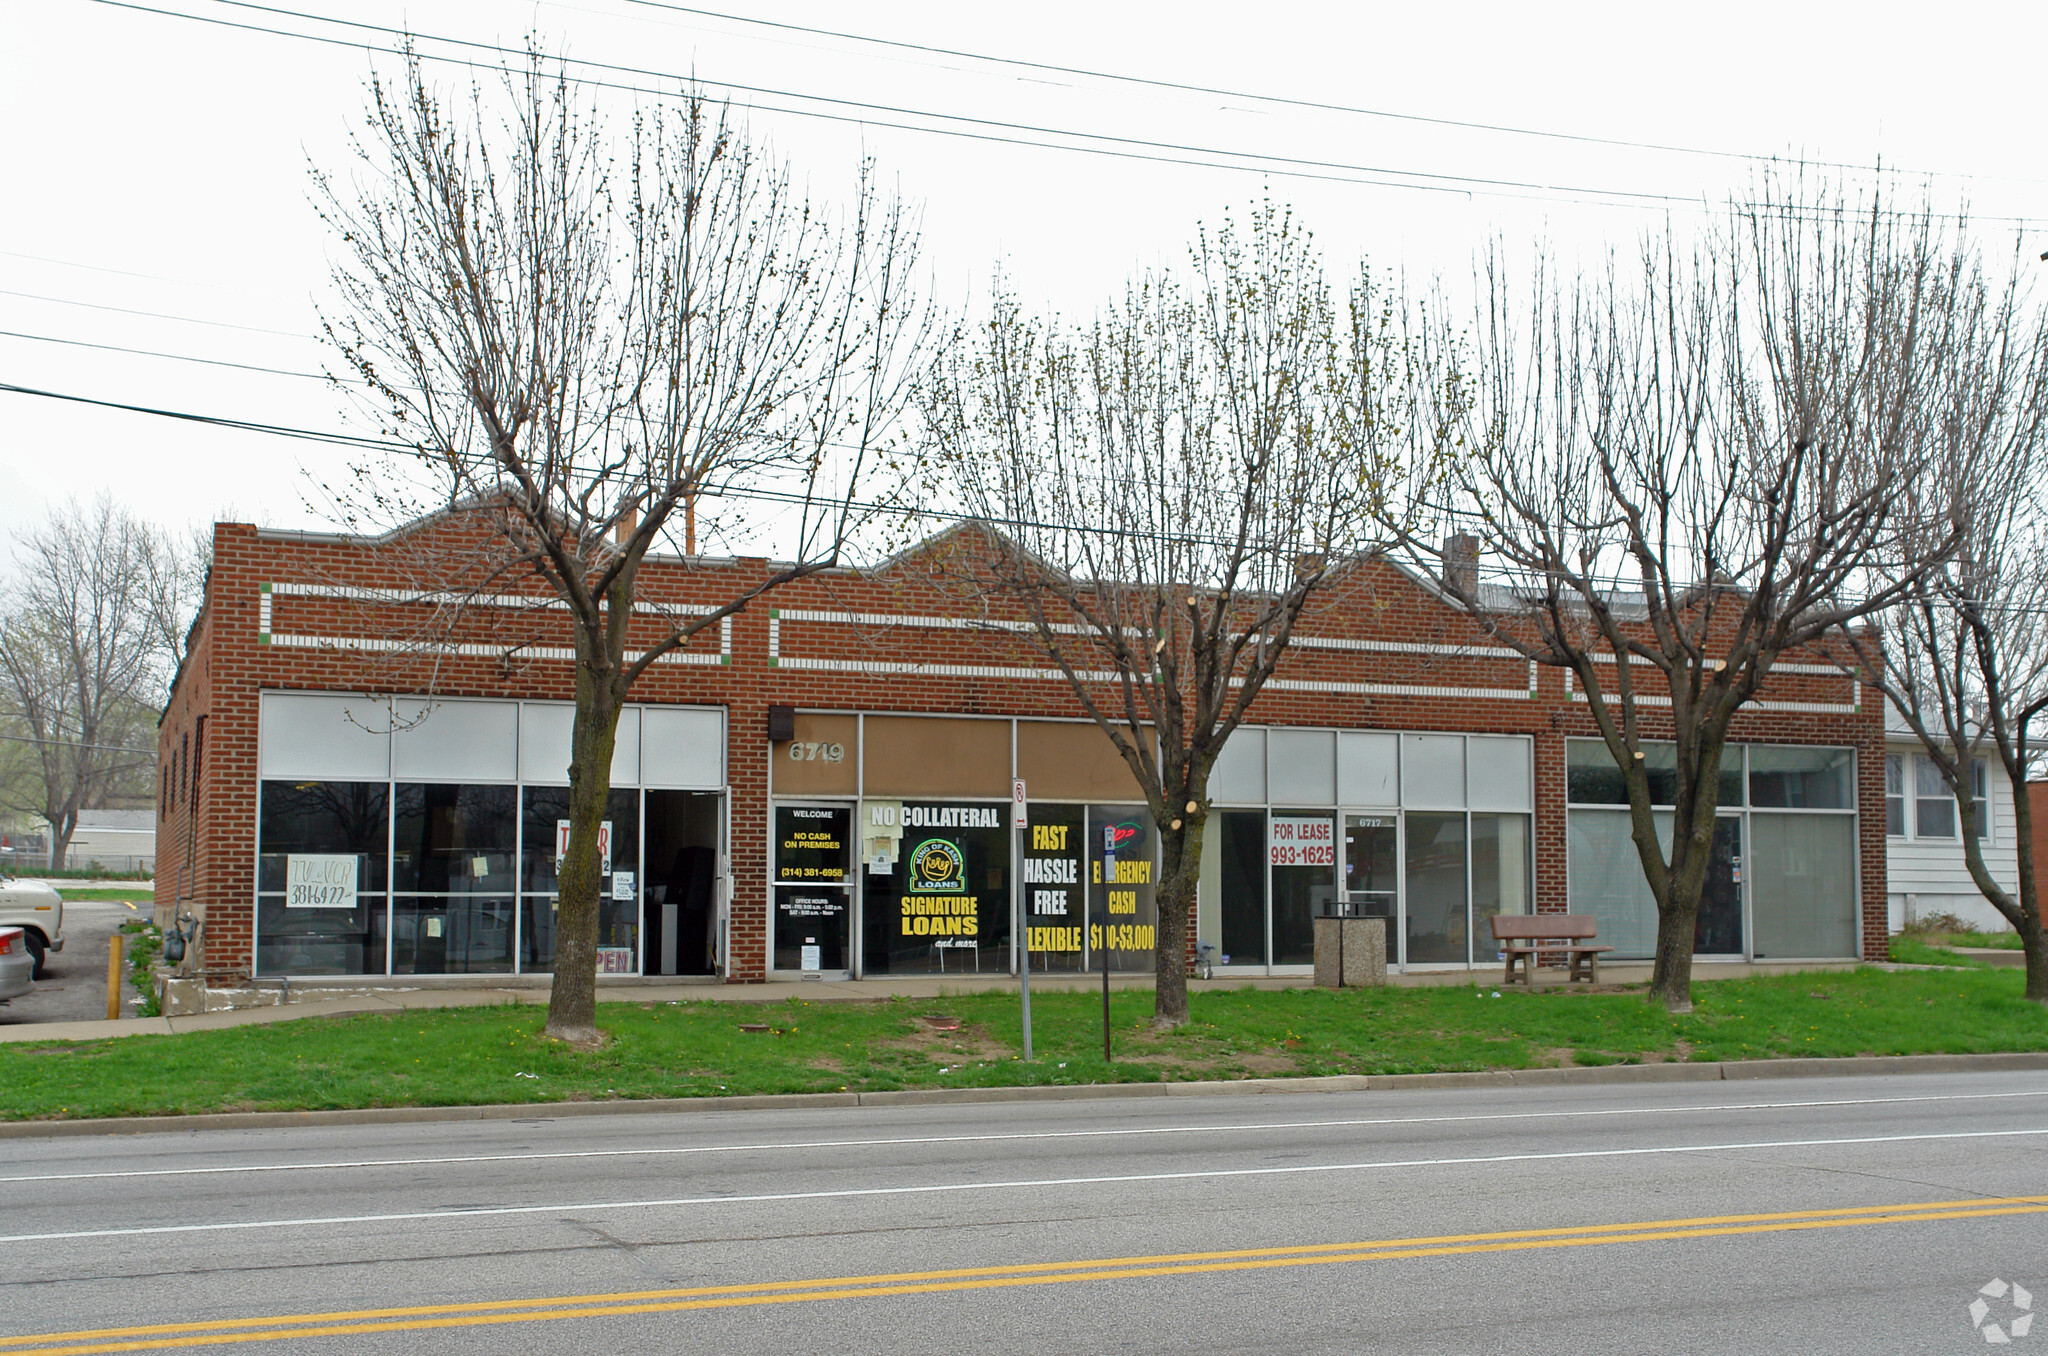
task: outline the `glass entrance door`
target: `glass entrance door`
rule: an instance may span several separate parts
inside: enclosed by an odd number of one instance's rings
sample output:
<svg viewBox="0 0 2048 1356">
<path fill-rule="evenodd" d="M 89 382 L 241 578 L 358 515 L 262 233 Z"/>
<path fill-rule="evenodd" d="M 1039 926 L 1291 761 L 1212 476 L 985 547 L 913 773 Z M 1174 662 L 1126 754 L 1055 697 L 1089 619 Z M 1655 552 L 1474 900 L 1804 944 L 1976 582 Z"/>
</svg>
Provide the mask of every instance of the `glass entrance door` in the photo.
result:
<svg viewBox="0 0 2048 1356">
<path fill-rule="evenodd" d="M 841 804 L 777 804 L 773 812 L 774 909 L 771 968 L 812 977 L 846 978 L 850 971 L 850 902 L 852 806 Z"/>
<path fill-rule="evenodd" d="M 1743 821 L 1739 815 L 1720 815 L 1716 821 L 1708 872 L 1696 919 L 1695 954 L 1738 957 L 1744 954 L 1743 901 Z"/>
<path fill-rule="evenodd" d="M 1398 875 L 1398 815 L 1392 811 L 1373 814 L 1345 814 L 1343 832 L 1343 898 L 1347 915 L 1362 917 L 1385 918 L 1389 962 L 1398 964 L 1399 936 L 1397 922 L 1399 912 Z"/>
</svg>

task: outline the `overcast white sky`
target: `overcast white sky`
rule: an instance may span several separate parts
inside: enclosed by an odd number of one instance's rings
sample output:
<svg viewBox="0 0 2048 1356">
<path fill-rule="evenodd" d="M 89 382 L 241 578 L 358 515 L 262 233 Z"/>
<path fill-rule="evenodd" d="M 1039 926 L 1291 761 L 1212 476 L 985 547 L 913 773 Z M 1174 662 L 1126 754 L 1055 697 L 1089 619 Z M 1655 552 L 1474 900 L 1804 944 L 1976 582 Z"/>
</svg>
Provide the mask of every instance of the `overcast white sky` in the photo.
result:
<svg viewBox="0 0 2048 1356">
<path fill-rule="evenodd" d="M 863 151 L 922 209 L 931 282 L 945 304 L 970 307 L 1000 260 L 1022 296 L 1083 315 L 1136 269 L 1177 259 L 1195 227 L 1266 193 L 1299 209 L 1340 274 L 1361 258 L 1417 278 L 1463 275 L 1489 236 L 1587 257 L 1751 181 L 1762 156 L 1791 156 L 1932 174 L 1938 200 L 1967 199 L 2002 249 L 2021 231 L 2031 260 L 2048 233 L 1994 219 L 2048 220 L 2041 67 L 2048 22 L 2040 5 L 1915 5 L 1141 4 L 1050 0 L 1004 7 L 883 0 L 704 0 L 698 13 L 619 0 L 526 4 L 449 0 L 281 0 L 269 9 L 214 0 L 142 0 L 154 11 L 87 0 L 16 1 L 0 26 L 0 104 L 8 130 L 0 259 L 0 382 L 84 397 L 318 430 L 349 428 L 345 407 L 322 382 L 231 365 L 319 373 L 327 354 L 311 336 L 330 251 L 307 201 L 307 165 L 338 166 L 371 69 L 393 70 L 388 35 L 321 22 L 319 16 L 515 48 L 529 31 L 572 57 L 664 74 L 604 77 L 666 92 L 690 74 L 751 111 L 748 123 L 823 198 L 840 198 Z M 10 534 L 66 496 L 110 492 L 167 526 L 231 516 L 278 526 L 325 526 L 311 486 L 346 467 L 346 449 L 0 392 L 0 533 Z M 799 27 L 1233 92 L 1199 93 L 795 31 Z M 1668 151 L 1417 121 L 1436 118 L 1676 148 Z M 222 26 L 229 23 L 315 35 L 344 45 Z M 1411 116 L 1399 118 L 1274 102 L 1274 98 Z M 605 95 L 622 116 L 633 95 Z"/>
</svg>

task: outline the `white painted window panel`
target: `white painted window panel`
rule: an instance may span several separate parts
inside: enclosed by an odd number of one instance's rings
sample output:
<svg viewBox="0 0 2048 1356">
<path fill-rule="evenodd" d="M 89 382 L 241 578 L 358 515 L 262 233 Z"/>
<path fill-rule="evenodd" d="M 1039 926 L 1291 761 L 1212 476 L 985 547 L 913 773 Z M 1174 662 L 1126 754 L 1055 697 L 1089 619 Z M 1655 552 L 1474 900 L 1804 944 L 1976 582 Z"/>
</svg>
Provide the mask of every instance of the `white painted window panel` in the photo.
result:
<svg viewBox="0 0 2048 1356">
<path fill-rule="evenodd" d="M 1266 730 L 1241 727 L 1230 735 L 1212 768 L 1210 783 L 1211 800 L 1220 803 L 1266 803 Z"/>
<path fill-rule="evenodd" d="M 686 708 L 650 707 L 642 711 L 641 771 L 645 786 L 680 789 L 720 789 L 725 783 L 725 712 L 718 708 Z"/>
<path fill-rule="evenodd" d="M 396 780 L 478 783 L 508 783 L 517 779 L 518 704 L 499 702 L 402 698 L 394 703 L 395 717 L 392 744 L 392 771 Z"/>
<path fill-rule="evenodd" d="M 566 702 L 526 702 L 521 705 L 518 747 L 518 776 L 521 783 L 567 785 L 572 746 L 574 705 Z M 615 746 L 610 782 L 614 787 L 637 785 L 639 757 L 636 729 L 630 728 L 622 712 L 618 742 Z"/>
<path fill-rule="evenodd" d="M 1271 729 L 1267 734 L 1268 758 L 1268 785 L 1273 803 L 1306 806 L 1323 806 L 1336 804 L 1335 732 L 1320 730 Z"/>
<path fill-rule="evenodd" d="M 1356 806 L 1390 807 L 1399 805 L 1399 736 L 1391 733 L 1346 731 L 1338 735 L 1338 787 L 1340 804 Z"/>
<path fill-rule="evenodd" d="M 1467 740 L 1467 780 L 1471 808 L 1478 810 L 1530 812 L 1533 807 L 1533 788 L 1531 740 L 1518 737 L 1470 736 Z"/>
<path fill-rule="evenodd" d="M 1405 808 L 1461 809 L 1465 803 L 1465 764 L 1464 737 L 1457 735 L 1403 735 L 1402 740 L 1402 803 Z"/>
<path fill-rule="evenodd" d="M 259 735 L 259 774 L 260 778 L 341 781 L 380 781 L 390 777 L 390 712 L 383 699 L 357 694 L 264 692 L 261 697 Z"/>
</svg>

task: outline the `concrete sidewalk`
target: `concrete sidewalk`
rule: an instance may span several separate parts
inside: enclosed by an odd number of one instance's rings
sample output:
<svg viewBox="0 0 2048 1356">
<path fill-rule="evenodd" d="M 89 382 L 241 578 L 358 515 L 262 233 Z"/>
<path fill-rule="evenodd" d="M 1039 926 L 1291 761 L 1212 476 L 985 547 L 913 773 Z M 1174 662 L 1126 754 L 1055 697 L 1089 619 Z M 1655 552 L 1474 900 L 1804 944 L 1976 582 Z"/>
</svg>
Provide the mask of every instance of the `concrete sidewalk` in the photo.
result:
<svg viewBox="0 0 2048 1356">
<path fill-rule="evenodd" d="M 178 1016 L 0 1025 L 0 1042 L 92 1040 L 135 1035 L 163 1035 L 331 1016 L 455 1007 L 546 1005 L 550 991 L 545 979 L 527 982 L 436 984 L 362 992 L 359 985 L 327 996 L 319 983 L 293 983 L 290 1003 Z M 599 983 L 599 1003 L 657 1003 L 714 1001 L 766 1004 L 798 999 L 813 1002 L 862 1002 L 896 998 L 935 999 L 963 993 L 1017 992 L 1015 977 L 960 975 L 840 981 L 739 984 L 645 980 Z M 1777 964 L 1716 964 L 1694 972 L 1699 983 L 1772 974 L 1854 969 L 1855 963 Z M 1391 987 L 1465 986 L 1499 988 L 1501 973 L 1491 968 L 1389 975 Z M 1190 992 L 1311 987 L 1311 975 L 1231 976 L 1189 981 Z M 1033 992 L 1098 991 L 1100 975 L 1033 975 Z M 1604 965 L 1602 989 L 1648 982 L 1649 965 Z M 1112 989 L 1151 989 L 1150 974 L 1111 976 Z M 1539 972 L 1538 989 L 1566 987 L 1562 969 Z"/>
</svg>

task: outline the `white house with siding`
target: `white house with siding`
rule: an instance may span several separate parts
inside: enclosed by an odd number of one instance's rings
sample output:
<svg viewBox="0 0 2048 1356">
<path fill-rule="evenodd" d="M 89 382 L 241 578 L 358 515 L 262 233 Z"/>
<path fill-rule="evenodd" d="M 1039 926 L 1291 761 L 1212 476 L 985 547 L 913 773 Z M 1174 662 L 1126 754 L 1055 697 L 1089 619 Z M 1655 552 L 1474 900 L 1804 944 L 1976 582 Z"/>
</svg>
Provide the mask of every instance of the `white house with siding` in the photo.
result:
<svg viewBox="0 0 2048 1356">
<path fill-rule="evenodd" d="M 1987 931 L 2010 930 L 2006 921 L 1986 900 L 1968 872 L 1959 833 L 1959 811 L 1940 774 L 1902 717 L 1887 705 L 1885 808 L 1887 832 L 1888 927 L 1896 934 L 1910 921 L 1938 912 L 1950 913 Z M 2017 869 L 2012 792 L 2009 780 L 1980 758 L 1975 770 L 1980 797 L 1988 792 L 1991 813 L 1977 828 L 1983 840 L 1985 862 L 2000 885 L 2017 892 Z"/>
</svg>

